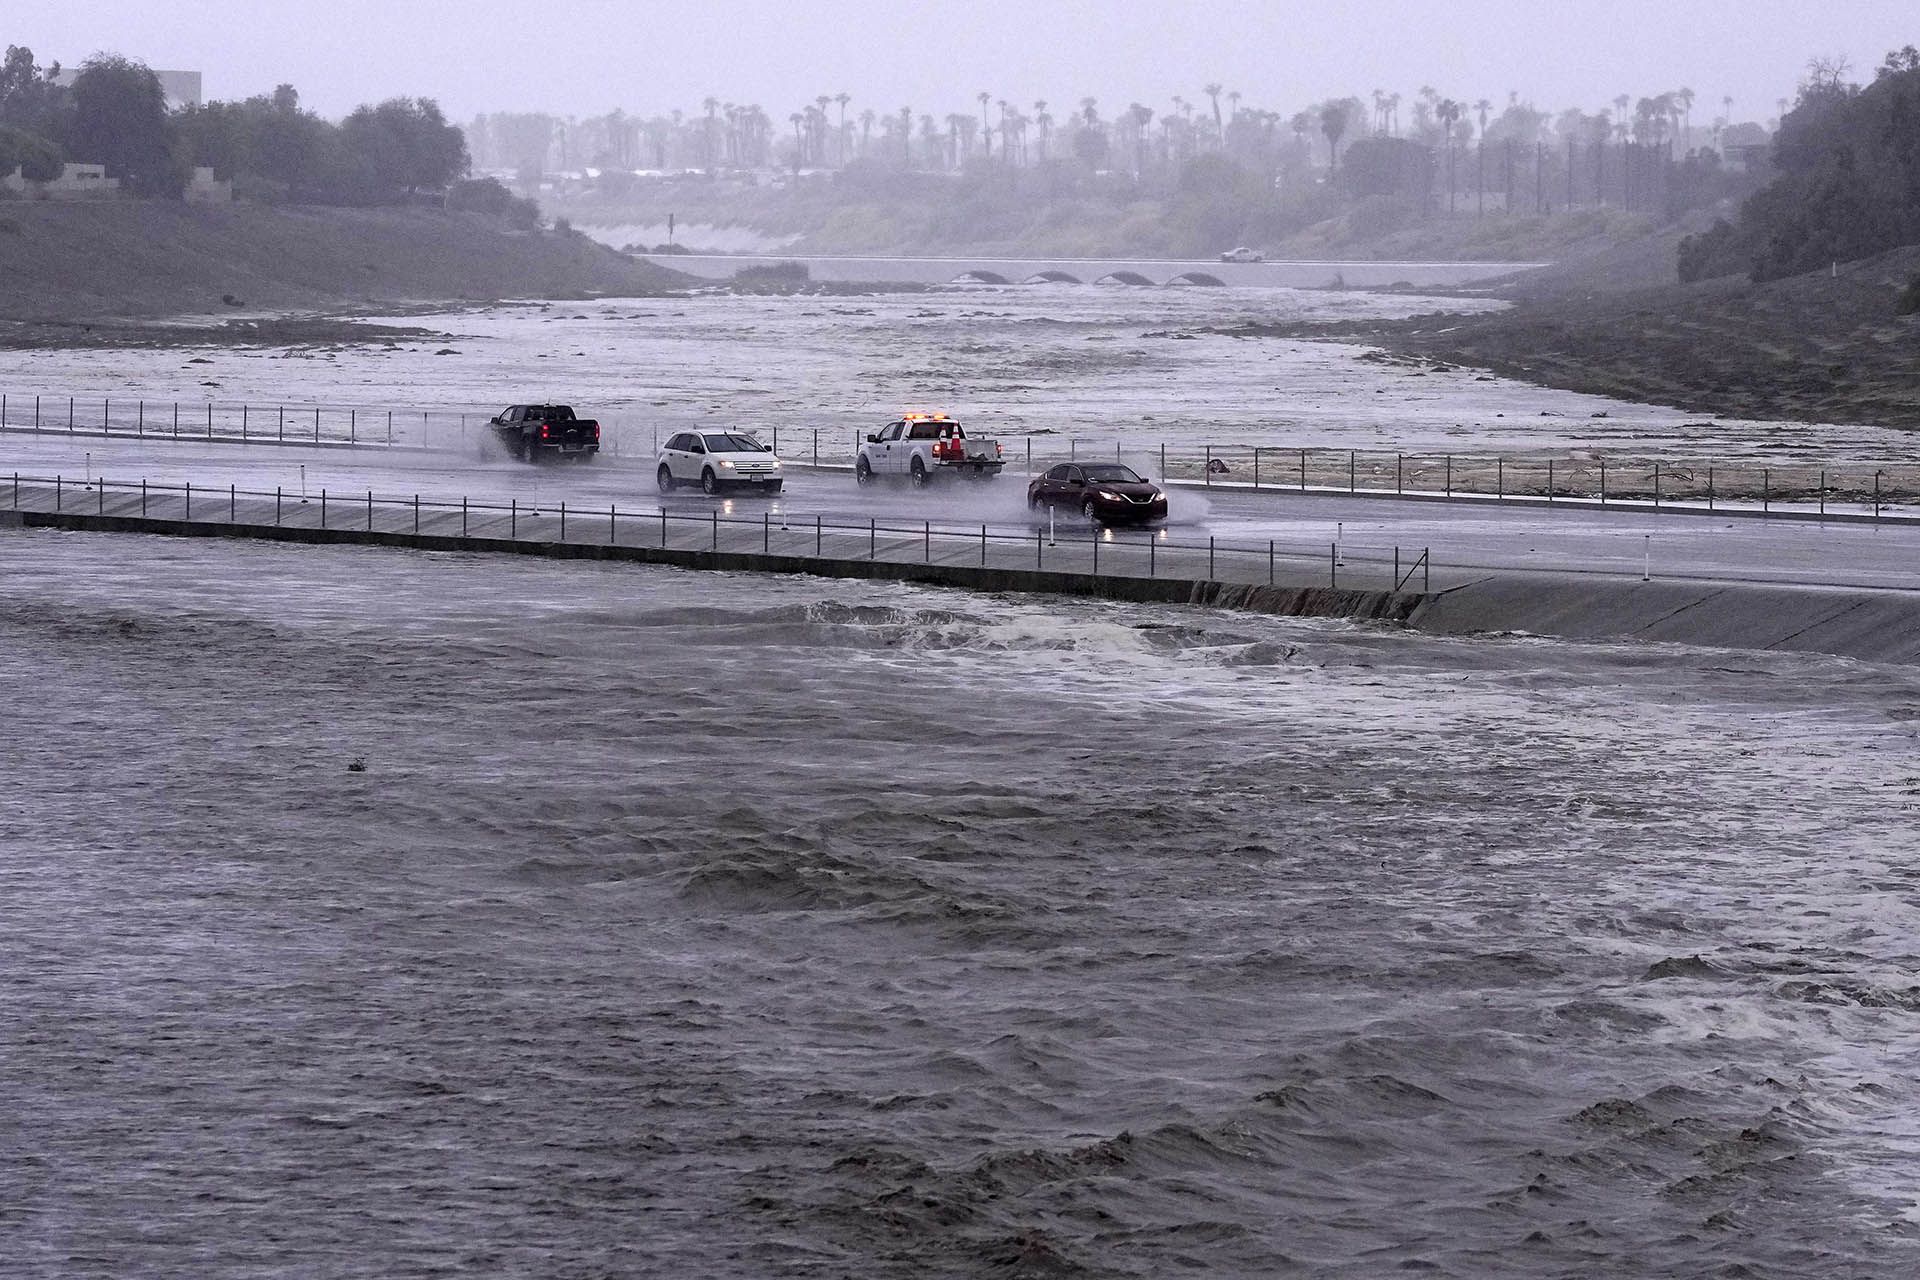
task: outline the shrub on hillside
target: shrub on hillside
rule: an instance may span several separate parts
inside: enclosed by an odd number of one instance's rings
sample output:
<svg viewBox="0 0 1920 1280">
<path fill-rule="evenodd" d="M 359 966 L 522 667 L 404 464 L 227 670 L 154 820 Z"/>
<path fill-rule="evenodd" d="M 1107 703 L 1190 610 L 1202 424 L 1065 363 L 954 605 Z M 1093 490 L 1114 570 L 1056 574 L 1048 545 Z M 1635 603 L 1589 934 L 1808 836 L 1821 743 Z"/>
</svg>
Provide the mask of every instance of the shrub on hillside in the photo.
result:
<svg viewBox="0 0 1920 1280">
<path fill-rule="evenodd" d="M 540 218 L 538 206 L 534 201 L 516 196 L 503 184 L 491 177 L 457 182 L 449 189 L 446 204 L 449 209 L 481 213 L 502 218 L 518 229 L 530 230 L 538 226 Z"/>
</svg>

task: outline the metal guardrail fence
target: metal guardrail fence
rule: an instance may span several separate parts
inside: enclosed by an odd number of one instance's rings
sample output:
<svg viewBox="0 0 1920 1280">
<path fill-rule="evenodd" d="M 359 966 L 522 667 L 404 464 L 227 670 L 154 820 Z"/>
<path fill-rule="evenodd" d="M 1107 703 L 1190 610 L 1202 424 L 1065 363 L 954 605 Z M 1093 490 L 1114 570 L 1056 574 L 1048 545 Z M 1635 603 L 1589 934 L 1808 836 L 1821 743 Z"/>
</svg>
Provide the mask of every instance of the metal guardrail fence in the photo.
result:
<svg viewBox="0 0 1920 1280">
<path fill-rule="evenodd" d="M 1407 494 L 1703 506 L 1710 510 L 1720 503 L 1878 514 L 1886 506 L 1920 502 L 1920 462 L 1879 461 L 1712 460 L 1593 450 L 1498 452 L 1391 452 L 1274 444 L 1201 444 L 1037 435 L 1001 436 L 1008 468 L 1034 473 L 1062 462 L 1120 460 L 1165 479 L 1266 490 L 1382 495 Z M 459 408 L 297 405 L 92 399 L 0 393 L 0 428 L 49 434 L 482 452 L 492 440 L 484 425 L 499 406 Z M 861 439 L 859 431 L 773 426 L 760 431 L 762 438 L 788 460 L 826 467 L 851 467 Z M 634 420 L 601 414 L 603 452 L 611 457 L 654 458 L 664 437 L 686 426 Z"/>
<path fill-rule="evenodd" d="M 1399 592 L 1432 590 L 1433 568 L 1429 550 L 1339 543 L 1181 541 L 1164 529 L 1036 528 L 1031 534 L 974 526 L 837 521 L 764 511 L 759 520 L 723 515 L 717 507 L 699 515 L 653 510 L 569 507 L 567 503 L 377 496 L 371 490 L 343 496 L 323 488 L 314 493 L 203 487 L 98 478 L 14 474 L 0 482 L 0 500 L 8 511 L 65 513 L 310 529 L 554 542 L 801 557 L 1029 569 L 1094 575 Z"/>
</svg>

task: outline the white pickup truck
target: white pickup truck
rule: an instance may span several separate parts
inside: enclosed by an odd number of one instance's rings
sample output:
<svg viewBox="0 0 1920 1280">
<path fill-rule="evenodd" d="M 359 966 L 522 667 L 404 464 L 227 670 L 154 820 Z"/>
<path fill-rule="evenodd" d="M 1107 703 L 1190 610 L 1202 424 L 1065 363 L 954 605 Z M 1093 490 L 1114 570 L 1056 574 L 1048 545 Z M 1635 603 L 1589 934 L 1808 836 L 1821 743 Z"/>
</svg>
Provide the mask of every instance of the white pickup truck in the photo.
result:
<svg viewBox="0 0 1920 1280">
<path fill-rule="evenodd" d="M 982 480 L 996 476 L 1005 465 L 1000 444 L 992 439 L 969 438 L 959 423 L 942 414 L 908 414 L 866 437 L 858 451 L 855 468 L 857 483 L 868 484 L 876 477 L 904 477 L 919 487 L 929 484 L 940 474 L 954 474 Z"/>
</svg>

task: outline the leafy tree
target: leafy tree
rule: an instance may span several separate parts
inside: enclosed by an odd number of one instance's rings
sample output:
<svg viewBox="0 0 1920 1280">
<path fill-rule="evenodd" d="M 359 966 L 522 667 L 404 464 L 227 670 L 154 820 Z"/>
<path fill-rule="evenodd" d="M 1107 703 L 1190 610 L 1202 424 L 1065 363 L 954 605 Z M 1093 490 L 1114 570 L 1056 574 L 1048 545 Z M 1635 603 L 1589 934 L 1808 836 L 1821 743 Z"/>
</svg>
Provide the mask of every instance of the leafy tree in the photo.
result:
<svg viewBox="0 0 1920 1280">
<path fill-rule="evenodd" d="M 56 82 L 61 69 L 57 62 L 43 69 L 36 65 L 31 49 L 20 46 L 8 46 L 0 66 L 0 125 L 8 125 L 49 138 L 59 135 L 62 115 L 68 103 L 68 92 Z"/>
<path fill-rule="evenodd" d="M 28 181 L 45 182 L 58 177 L 64 168 L 59 146 L 40 135 L 0 124 L 0 176 L 6 176 L 18 168 Z"/>
<path fill-rule="evenodd" d="M 430 99 L 393 98 L 374 106 L 358 107 L 341 126 L 341 139 L 353 165 L 376 188 L 396 195 L 427 189 L 440 189 L 468 170 L 469 162 L 463 133 L 445 120 L 436 102 Z"/>
<path fill-rule="evenodd" d="M 539 210 L 534 201 L 515 196 L 505 185 L 490 177 L 457 182 L 448 190 L 447 207 L 452 210 L 477 212 L 503 218 L 516 227 L 530 231 L 539 225 Z"/>
<path fill-rule="evenodd" d="M 187 168 L 176 148 L 176 132 L 167 112 L 164 93 L 157 76 L 143 63 L 117 55 L 96 55 L 85 62 L 72 87 L 73 115 L 65 137 L 68 152 L 80 163 L 104 163 L 110 176 L 120 177 L 135 195 L 178 197 L 186 186 Z"/>
</svg>

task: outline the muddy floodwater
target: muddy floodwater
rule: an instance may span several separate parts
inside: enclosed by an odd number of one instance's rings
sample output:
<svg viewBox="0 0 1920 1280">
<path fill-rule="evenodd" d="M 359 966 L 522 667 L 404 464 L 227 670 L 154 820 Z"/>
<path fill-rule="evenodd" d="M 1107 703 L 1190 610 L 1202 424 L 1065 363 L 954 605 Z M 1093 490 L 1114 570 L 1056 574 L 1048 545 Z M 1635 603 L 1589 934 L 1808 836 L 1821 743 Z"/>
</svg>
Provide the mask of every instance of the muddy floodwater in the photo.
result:
<svg viewBox="0 0 1920 1280">
<path fill-rule="evenodd" d="M 18 530 L 0 533 L 0 778 L 0 1217 L 9 1274 L 29 1276 L 1384 1276 L 1894 1276 L 1915 1270 L 1920 1091 L 1916 914 L 1920 675 L 1806 656 L 1424 636 L 1217 612 L 963 595 L 930 589 L 347 548 L 298 548 Z"/>
<path fill-rule="evenodd" d="M 359 408 L 367 434 L 381 436 L 388 408 L 489 413 L 508 403 L 554 400 L 572 403 L 606 425 L 609 450 L 650 456 L 659 439 L 685 426 L 747 426 L 803 454 L 820 431 L 830 454 L 904 410 L 945 410 L 996 436 L 1034 435 L 1039 449 L 1071 439 L 1122 443 L 1131 451 L 1218 445 L 1450 452 L 1599 449 L 1645 456 L 1838 460 L 1906 458 L 1905 433 L 1839 424 L 1746 422 L 1543 389 L 1466 369 L 1402 360 L 1346 344 L 1232 335 L 1247 324 L 1395 318 L 1444 310 L 1479 311 L 1503 305 L 1493 300 L 1313 290 L 1034 285 L 849 297 L 692 297 L 521 304 L 389 318 L 450 336 L 364 345 L 0 352 L 10 422 L 30 421 L 32 396 L 43 395 L 46 421 L 64 421 L 68 395 L 84 399 L 83 422 L 108 398 L 126 429 L 139 400 L 185 403 L 189 431 L 201 402 L 260 408 L 254 429 L 272 431 L 271 405 Z M 430 434 L 400 412 L 399 439 L 453 443 L 449 418 Z"/>
</svg>

